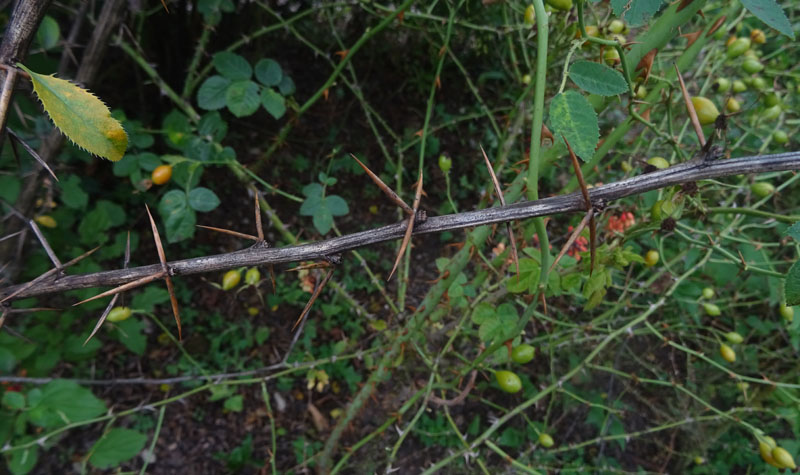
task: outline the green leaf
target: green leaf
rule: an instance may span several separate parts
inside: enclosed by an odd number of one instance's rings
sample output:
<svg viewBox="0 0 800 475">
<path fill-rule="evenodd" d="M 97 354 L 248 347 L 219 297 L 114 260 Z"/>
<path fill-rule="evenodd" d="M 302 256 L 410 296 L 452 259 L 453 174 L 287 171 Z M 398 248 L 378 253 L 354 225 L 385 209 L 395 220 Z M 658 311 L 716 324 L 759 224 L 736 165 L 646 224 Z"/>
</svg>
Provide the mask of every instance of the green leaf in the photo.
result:
<svg viewBox="0 0 800 475">
<path fill-rule="evenodd" d="M 143 291 L 135 295 L 131 301 L 131 308 L 138 310 L 142 310 L 146 312 L 152 312 L 155 306 L 169 301 L 169 294 L 163 287 L 155 286 L 146 286 Z"/>
<path fill-rule="evenodd" d="M 234 53 L 224 51 L 216 53 L 213 57 L 212 63 L 218 72 L 232 81 L 240 81 L 249 80 L 252 75 L 252 69 L 249 63 L 241 56 Z"/>
<path fill-rule="evenodd" d="M 611 4 L 615 15 L 624 19 L 632 27 L 643 25 L 656 13 L 657 13 L 663 4 L 663 0 L 611 0 Z"/>
<path fill-rule="evenodd" d="M 251 115 L 257 110 L 260 104 L 259 95 L 259 88 L 257 84 L 249 80 L 244 80 L 232 83 L 226 92 L 225 97 L 228 108 L 235 116 L 240 118 Z"/>
<path fill-rule="evenodd" d="M 62 426 L 71 423 L 88 420 L 98 416 L 106 411 L 105 403 L 93 395 L 91 391 L 80 386 L 75 382 L 64 380 L 54 380 L 45 385 L 42 389 L 41 396 L 35 406 L 31 408 L 31 421 L 35 424 L 47 428 Z"/>
<path fill-rule="evenodd" d="M 577 61 L 570 67 L 569 74 L 570 78 L 580 87 L 584 90 L 590 93 L 605 96 L 611 96 L 621 94 L 627 91 L 628 87 L 622 75 L 617 71 L 602 64 L 588 61 Z"/>
<path fill-rule="evenodd" d="M 198 187 L 191 190 L 188 196 L 188 203 L 195 211 L 206 212 L 211 211 L 219 206 L 220 201 L 216 194 L 208 188 Z"/>
<path fill-rule="evenodd" d="M 2 405 L 7 408 L 13 410 L 19 410 L 25 408 L 25 396 L 21 392 L 15 391 L 6 390 L 3 394 L 2 401 Z"/>
<path fill-rule="evenodd" d="M 147 338 L 143 332 L 145 325 L 139 318 L 130 318 L 116 324 L 117 332 L 117 336 L 120 342 L 127 348 L 134 353 L 139 355 L 143 355 L 146 348 Z"/>
<path fill-rule="evenodd" d="M 64 204 L 68 207 L 74 209 L 84 209 L 88 203 L 88 194 L 83 190 L 80 178 L 75 175 L 71 175 L 65 180 L 60 181 L 61 189 L 62 192 L 61 197 Z"/>
<path fill-rule="evenodd" d="M 224 402 L 224 409 L 233 412 L 241 412 L 243 409 L 243 395 L 236 395 L 226 399 Z"/>
<path fill-rule="evenodd" d="M 280 92 L 284 96 L 289 96 L 293 94 L 296 90 L 295 83 L 288 75 L 284 74 L 282 79 L 278 87 Z"/>
<path fill-rule="evenodd" d="M 8 460 L 8 467 L 12 474 L 17 475 L 23 475 L 29 473 L 35 466 L 38 460 L 38 445 L 34 445 L 25 449 L 12 452 L 7 460 Z M 16 442 L 27 442 L 33 439 L 32 438 L 26 437 Z"/>
<path fill-rule="evenodd" d="M 147 439 L 146 435 L 134 430 L 128 429 L 116 428 L 111 430 L 103 436 L 95 443 L 90 452 L 89 463 L 94 467 L 100 469 L 106 469 L 118 466 L 121 463 L 131 459 L 135 456 L 143 449 Z"/>
<path fill-rule="evenodd" d="M 286 113 L 285 98 L 273 89 L 271 88 L 264 88 L 261 92 L 261 102 L 266 111 L 276 119 L 279 119 Z"/>
<path fill-rule="evenodd" d="M 197 99 L 199 107 L 208 110 L 217 110 L 226 106 L 226 92 L 231 83 L 230 80 L 224 77 L 215 75 L 205 80 L 198 90 Z"/>
<path fill-rule="evenodd" d="M 280 84 L 283 74 L 281 67 L 275 60 L 269 59 L 262 59 L 255 65 L 255 76 L 260 82 L 266 86 L 275 86 Z"/>
<path fill-rule="evenodd" d="M 800 242 L 800 222 L 797 222 L 787 229 L 786 234 L 793 238 L 795 241 Z"/>
<path fill-rule="evenodd" d="M 800 305 L 800 261 L 796 261 L 787 273 L 784 284 L 784 297 L 787 306 L 793 306 Z"/>
<path fill-rule="evenodd" d="M 492 343 L 496 341 L 504 341 L 514 337 L 513 332 L 516 326 L 518 319 L 518 315 L 515 308 L 510 304 L 505 303 L 497 307 L 494 315 L 484 321 L 479 328 L 479 338 L 486 343 Z"/>
<path fill-rule="evenodd" d="M 792 27 L 781 6 L 774 0 L 742 0 L 742 4 L 754 15 L 768 25 L 783 34 L 794 40 L 795 36 Z"/>
<path fill-rule="evenodd" d="M 312 217 L 312 221 L 315 227 L 320 234 L 325 234 L 330 231 L 333 225 L 333 217 L 329 209 L 325 206 L 321 206 L 316 208 Z"/>
<path fill-rule="evenodd" d="M 60 36 L 60 28 L 56 20 L 47 14 L 40 24 L 36 34 L 36 40 L 43 49 L 48 50 L 56 46 Z"/>
<path fill-rule="evenodd" d="M 178 190 L 171 190 L 163 196 L 159 204 L 159 212 L 164 220 L 168 243 L 174 243 L 193 236 L 196 219 L 195 212 L 189 207 L 187 198 L 185 192 Z"/>
<path fill-rule="evenodd" d="M 55 125 L 76 145 L 95 155 L 114 161 L 123 158 L 128 142 L 127 135 L 120 122 L 111 117 L 111 112 L 102 101 L 89 92 L 65 80 L 35 73 L 19 63 L 17 65 L 29 74 L 36 94 Z"/>
<path fill-rule="evenodd" d="M 599 128 L 596 113 L 587 99 L 581 94 L 575 91 L 567 91 L 554 97 L 550 104 L 550 116 L 551 128 L 555 137 L 560 140 L 563 135 L 569 142 L 576 155 L 586 161 L 590 160 L 594 153 L 595 148 L 599 138 Z"/>
<path fill-rule="evenodd" d="M 324 201 L 326 206 L 330 211 L 333 216 L 343 216 L 348 214 L 349 210 L 348 206 L 344 199 L 337 195 L 328 195 Z"/>
</svg>

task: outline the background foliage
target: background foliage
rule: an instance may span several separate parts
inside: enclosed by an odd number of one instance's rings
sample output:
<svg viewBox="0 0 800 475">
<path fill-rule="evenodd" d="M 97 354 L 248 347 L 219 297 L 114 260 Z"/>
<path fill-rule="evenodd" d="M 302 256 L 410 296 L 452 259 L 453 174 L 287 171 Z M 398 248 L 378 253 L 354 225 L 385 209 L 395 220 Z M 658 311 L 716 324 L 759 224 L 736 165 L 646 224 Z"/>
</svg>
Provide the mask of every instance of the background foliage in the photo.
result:
<svg viewBox="0 0 800 475">
<path fill-rule="evenodd" d="M 665 471 L 679 473 L 778 472 L 763 461 L 757 446 L 769 435 L 792 455 L 798 454 L 800 324 L 784 301 L 784 277 L 798 257 L 798 174 L 776 173 L 711 180 L 658 190 L 611 204 L 599 218 L 596 268 L 589 272 L 588 230 L 581 233 L 553 269 L 549 265 L 584 216 L 569 215 L 512 224 L 520 256 L 518 274 L 502 226 L 414 237 L 411 254 L 387 283 L 397 246 L 391 244 L 348 253 L 297 334 L 291 329 L 324 272 L 276 268 L 274 290 L 268 269 L 233 269 L 229 274 L 174 278 L 184 328 L 179 342 L 164 285 L 153 284 L 125 293 L 115 305 L 132 309 L 130 318 L 107 322 L 93 339 L 86 341 L 109 299 L 71 307 L 99 289 L 14 301 L 13 308 L 58 308 L 9 314 L 0 333 L 0 450 L 11 473 L 120 470 L 158 473 L 343 471 L 468 472 L 583 470 L 608 472 Z M 235 251 L 251 244 L 246 239 L 196 228 L 200 224 L 254 234 L 253 191 L 260 193 L 267 242 L 287 246 L 381 226 L 404 218 L 349 156 L 353 153 L 410 203 L 420 169 L 425 173 L 423 210 L 438 216 L 498 204 L 479 147 L 484 146 L 510 202 L 519 200 L 524 186 L 543 197 L 578 190 L 562 135 L 582 159 L 589 184 L 614 181 L 688 160 L 700 151 L 674 72 L 677 63 L 691 95 L 709 98 L 719 111 L 730 113 L 724 131 L 705 126 L 729 158 L 797 149 L 799 73 L 795 36 L 800 8 L 768 1 L 612 2 L 548 1 L 547 55 L 536 52 L 545 43 L 521 0 L 405 2 L 400 6 L 374 2 L 245 2 L 198 0 L 128 6 L 92 89 L 128 134 L 125 157 L 111 164 L 69 143 L 49 162 L 59 179 L 42 178 L 32 215 L 62 261 L 102 246 L 68 273 L 86 273 L 121 267 L 129 235 L 132 267 L 157 262 L 144 205 L 156 211 L 169 260 Z M 90 6 L 74 39 L 68 40 L 82 2 L 55 2 L 42 23 L 24 65 L 45 76 L 58 70 L 61 56 L 79 55 L 98 13 Z M 14 96 L 8 125 L 36 149 L 53 126 L 27 85 Z M 15 155 L 7 140 L 0 156 L 0 199 L 15 204 L 26 181 L 40 169 L 27 155 Z M 44 250 L 28 236 L 17 281 L 29 281 L 52 267 Z M 520 364 L 510 353 L 524 343 L 535 347 L 534 359 Z M 651 49 L 658 48 L 646 82 L 636 67 Z M 539 115 L 554 134 L 538 150 Z M 152 172 L 167 164 L 172 176 L 160 185 Z M 497 382 L 501 371 L 512 371 L 519 380 Z M 58 76 L 71 78 L 74 61 Z M 545 101 L 537 112 L 537 84 Z"/>
</svg>

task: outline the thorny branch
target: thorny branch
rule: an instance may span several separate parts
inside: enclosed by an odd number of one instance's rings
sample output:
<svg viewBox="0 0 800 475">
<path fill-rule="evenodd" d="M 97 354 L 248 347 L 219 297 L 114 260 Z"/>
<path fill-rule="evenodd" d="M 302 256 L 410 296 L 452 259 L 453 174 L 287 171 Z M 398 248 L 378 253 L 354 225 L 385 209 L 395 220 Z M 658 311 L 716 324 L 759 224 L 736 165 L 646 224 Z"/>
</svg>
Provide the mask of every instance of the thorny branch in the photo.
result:
<svg viewBox="0 0 800 475">
<path fill-rule="evenodd" d="M 176 261 L 167 263 L 170 274 L 176 276 L 219 271 L 246 266 L 287 263 L 318 259 L 359 248 L 402 238 L 406 230 L 407 221 L 317 242 L 281 248 L 268 248 L 257 246 L 234 252 Z M 710 161 L 696 160 L 590 189 L 592 203 L 604 203 L 653 190 L 689 182 L 734 175 L 796 170 L 800 170 L 800 151 L 779 154 Z M 505 206 L 441 216 L 431 217 L 414 227 L 414 234 L 427 234 L 510 221 L 572 212 L 585 211 L 585 200 L 579 191 L 571 194 L 546 198 L 531 202 L 525 201 Z M 126 284 L 162 272 L 161 264 L 78 275 L 54 276 L 18 293 L 14 298 L 21 298 L 61 292 L 74 289 Z M 24 284 L 3 288 L 0 292 L 0 300 L 19 290 Z"/>
</svg>

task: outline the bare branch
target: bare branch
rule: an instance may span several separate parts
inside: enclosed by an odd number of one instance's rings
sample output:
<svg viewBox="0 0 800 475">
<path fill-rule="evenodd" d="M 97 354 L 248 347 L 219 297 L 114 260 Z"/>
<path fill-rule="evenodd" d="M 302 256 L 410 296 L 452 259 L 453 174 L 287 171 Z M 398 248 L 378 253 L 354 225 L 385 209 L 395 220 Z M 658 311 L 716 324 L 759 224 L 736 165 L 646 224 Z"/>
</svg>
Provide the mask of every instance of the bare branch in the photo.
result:
<svg viewBox="0 0 800 475">
<path fill-rule="evenodd" d="M 244 266 L 279 264 L 318 259 L 359 248 L 402 238 L 406 230 L 407 220 L 398 223 L 317 242 L 281 248 L 269 248 L 258 246 L 230 253 L 193 258 L 173 262 L 168 265 L 174 275 L 186 275 L 221 271 Z M 601 200 L 607 202 L 657 189 L 689 182 L 735 175 L 794 170 L 800 170 L 800 151 L 779 154 L 710 161 L 689 161 L 664 169 L 589 189 L 593 201 Z M 517 220 L 581 211 L 585 211 L 585 200 L 579 191 L 570 194 L 462 213 L 428 218 L 414 227 L 414 234 L 428 234 Z M 60 292 L 74 289 L 125 284 L 160 272 L 160 264 L 141 267 L 62 277 L 56 280 L 43 282 L 17 294 L 19 298 Z M 0 297 L 4 297 L 20 289 L 19 285 L 0 289 Z"/>
</svg>

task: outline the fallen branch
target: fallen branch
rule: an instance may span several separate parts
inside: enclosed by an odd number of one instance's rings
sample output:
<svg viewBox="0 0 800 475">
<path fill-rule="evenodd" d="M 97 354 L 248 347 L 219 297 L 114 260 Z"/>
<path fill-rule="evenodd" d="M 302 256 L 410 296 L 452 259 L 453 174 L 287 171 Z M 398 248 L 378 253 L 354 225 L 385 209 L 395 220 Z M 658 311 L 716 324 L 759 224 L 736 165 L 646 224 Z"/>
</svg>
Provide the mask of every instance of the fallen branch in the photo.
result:
<svg viewBox="0 0 800 475">
<path fill-rule="evenodd" d="M 355 249 L 402 238 L 406 230 L 407 221 L 317 242 L 281 248 L 267 248 L 256 246 L 236 252 L 175 261 L 167 264 L 171 274 L 176 276 L 219 271 L 246 266 L 277 264 L 321 259 Z M 694 160 L 665 169 L 596 187 L 590 190 L 591 201 L 596 204 L 606 204 L 611 201 L 657 189 L 694 181 L 735 175 L 795 170 L 800 170 L 800 151 L 771 155 L 711 161 Z M 429 218 L 413 228 L 415 235 L 441 232 L 477 226 L 572 212 L 585 211 L 585 199 L 579 191 L 571 194 L 546 198 L 532 202 L 526 201 L 504 206 Z M 17 294 L 14 298 L 22 298 L 90 287 L 121 285 L 162 271 L 160 263 L 147 266 L 46 279 Z M 23 284 L 0 289 L 0 299 L 18 290 Z"/>
</svg>

